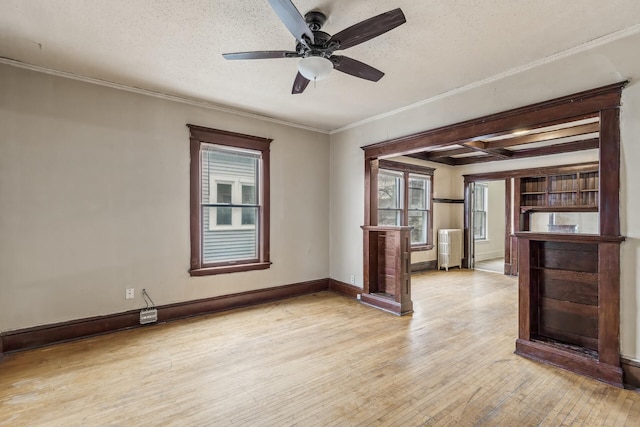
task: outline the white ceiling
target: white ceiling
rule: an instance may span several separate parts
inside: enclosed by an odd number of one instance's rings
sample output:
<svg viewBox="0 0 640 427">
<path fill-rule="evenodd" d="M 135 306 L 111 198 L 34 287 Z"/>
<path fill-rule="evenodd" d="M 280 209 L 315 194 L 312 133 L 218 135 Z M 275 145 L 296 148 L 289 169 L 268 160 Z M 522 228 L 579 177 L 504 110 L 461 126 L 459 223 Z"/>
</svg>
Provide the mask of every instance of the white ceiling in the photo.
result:
<svg viewBox="0 0 640 427">
<path fill-rule="evenodd" d="M 321 10 L 329 16 L 323 30 L 331 34 L 377 14 L 401 7 L 407 19 L 407 23 L 377 38 L 339 53 L 364 62 L 385 72 L 385 76 L 377 84 L 335 71 L 327 80 L 310 85 L 302 95 L 290 95 L 298 59 L 277 59 L 242 61 L 225 61 L 221 53 L 258 50 L 294 50 L 294 39 L 265 0 L 92 0 L 1 0 L 0 5 L 0 56 L 40 67 L 205 102 L 318 129 L 330 131 L 434 97 L 443 93 L 525 68 L 606 36 L 611 37 L 640 28 L 640 0 L 449 0 L 351 0 L 294 0 L 301 14 L 311 10 Z"/>
</svg>

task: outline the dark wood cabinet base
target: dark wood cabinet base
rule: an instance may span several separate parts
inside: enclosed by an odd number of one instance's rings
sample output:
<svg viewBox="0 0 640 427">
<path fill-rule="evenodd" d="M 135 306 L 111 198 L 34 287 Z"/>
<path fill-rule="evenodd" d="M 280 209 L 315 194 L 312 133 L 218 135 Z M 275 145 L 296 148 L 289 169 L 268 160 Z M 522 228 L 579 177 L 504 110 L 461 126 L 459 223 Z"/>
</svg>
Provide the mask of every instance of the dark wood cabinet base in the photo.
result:
<svg viewBox="0 0 640 427">
<path fill-rule="evenodd" d="M 549 345 L 541 342 L 529 341 L 518 339 L 516 342 L 516 348 L 515 353 L 521 356 L 540 362 L 554 366 L 592 378 L 618 387 L 623 387 L 623 373 L 622 368 L 603 363 L 594 358 L 558 348 Z"/>
</svg>

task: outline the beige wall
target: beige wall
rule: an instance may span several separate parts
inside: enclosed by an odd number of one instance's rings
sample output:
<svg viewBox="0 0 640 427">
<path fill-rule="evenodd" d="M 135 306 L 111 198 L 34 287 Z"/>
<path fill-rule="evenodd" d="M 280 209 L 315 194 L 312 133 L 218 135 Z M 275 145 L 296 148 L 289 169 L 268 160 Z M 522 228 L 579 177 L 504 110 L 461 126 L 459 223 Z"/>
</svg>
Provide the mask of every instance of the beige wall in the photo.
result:
<svg viewBox="0 0 640 427">
<path fill-rule="evenodd" d="M 502 79 L 421 104 L 393 115 L 389 115 L 331 135 L 331 278 L 348 282 L 349 274 L 362 269 L 362 247 L 360 227 L 363 220 L 363 153 L 358 147 L 530 104 L 628 79 L 632 80 L 623 93 L 623 103 L 621 111 L 622 153 L 621 194 L 621 215 L 622 233 L 628 237 L 622 246 L 621 309 L 621 349 L 624 356 L 640 359 L 640 317 L 637 310 L 640 305 L 640 271 L 638 267 L 640 259 L 640 200 L 636 186 L 640 179 L 640 168 L 634 166 L 640 159 L 640 84 L 635 81 L 640 78 L 640 56 L 633 54 L 640 44 L 640 35 L 636 34 Z M 587 152 L 503 162 L 485 163 L 457 168 L 452 172 L 450 194 L 438 197 L 463 197 L 463 174 L 468 174 L 589 161 L 597 158 L 597 152 Z M 462 209 L 453 213 L 450 221 L 462 223 Z"/>
<path fill-rule="evenodd" d="M 0 64 L 0 260 L 0 331 L 125 311 L 144 306 L 139 292 L 145 287 L 158 305 L 300 282 L 329 277 L 329 222 L 327 214 L 329 203 L 329 136 L 273 123 L 38 73 Z M 271 258 L 274 265 L 268 270 L 195 278 L 189 277 L 189 148 L 187 123 L 272 138 L 271 157 Z M 125 300 L 125 288 L 136 288 L 136 299 Z"/>
</svg>

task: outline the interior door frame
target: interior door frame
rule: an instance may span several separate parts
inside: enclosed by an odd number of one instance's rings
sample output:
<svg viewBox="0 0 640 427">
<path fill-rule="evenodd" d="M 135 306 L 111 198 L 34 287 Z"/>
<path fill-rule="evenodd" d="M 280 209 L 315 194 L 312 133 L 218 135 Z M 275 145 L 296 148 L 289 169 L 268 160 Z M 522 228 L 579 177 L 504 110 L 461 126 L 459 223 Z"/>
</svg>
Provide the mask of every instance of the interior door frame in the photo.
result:
<svg viewBox="0 0 640 427">
<path fill-rule="evenodd" d="M 513 253 L 518 248 L 512 230 L 512 176 L 506 176 L 504 171 L 495 173 L 486 173 L 480 174 L 464 175 L 464 231 L 465 235 L 464 244 L 464 258 L 462 262 L 464 268 L 474 269 L 474 253 L 473 218 L 473 190 L 476 182 L 505 180 L 505 236 L 504 275 L 517 275 L 517 254 L 514 258 Z M 514 172 L 508 172 L 509 175 Z"/>
</svg>

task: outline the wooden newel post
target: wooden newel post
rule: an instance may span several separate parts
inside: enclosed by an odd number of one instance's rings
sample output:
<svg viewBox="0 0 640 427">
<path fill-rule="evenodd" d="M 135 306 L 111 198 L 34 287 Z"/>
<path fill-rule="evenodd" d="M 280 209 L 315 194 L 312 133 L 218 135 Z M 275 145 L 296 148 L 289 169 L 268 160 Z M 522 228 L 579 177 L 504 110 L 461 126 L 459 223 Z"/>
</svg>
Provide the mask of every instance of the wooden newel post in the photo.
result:
<svg viewBox="0 0 640 427">
<path fill-rule="evenodd" d="M 413 307 L 411 299 L 411 255 L 410 232 L 413 227 L 383 226 L 362 226 L 364 234 L 364 278 L 363 291 L 361 299 L 363 303 L 385 310 L 398 315 L 405 315 L 413 312 Z"/>
</svg>

